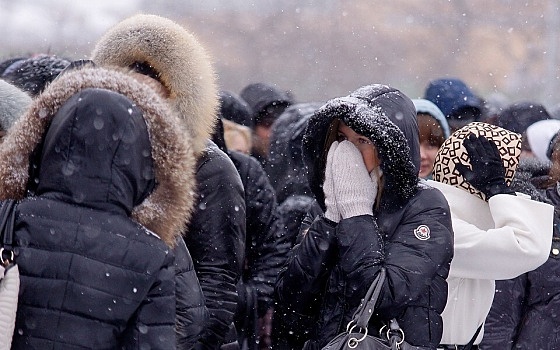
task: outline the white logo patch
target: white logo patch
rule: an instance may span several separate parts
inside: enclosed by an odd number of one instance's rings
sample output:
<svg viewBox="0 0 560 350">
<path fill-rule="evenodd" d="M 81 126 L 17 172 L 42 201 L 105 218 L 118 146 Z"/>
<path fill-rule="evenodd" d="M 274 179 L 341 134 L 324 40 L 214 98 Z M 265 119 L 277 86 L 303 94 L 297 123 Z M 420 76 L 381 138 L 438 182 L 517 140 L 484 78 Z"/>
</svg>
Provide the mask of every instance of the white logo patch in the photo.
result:
<svg viewBox="0 0 560 350">
<path fill-rule="evenodd" d="M 426 225 L 419 225 L 414 231 L 414 236 L 420 240 L 428 240 L 430 237 L 430 230 L 428 226 Z"/>
</svg>

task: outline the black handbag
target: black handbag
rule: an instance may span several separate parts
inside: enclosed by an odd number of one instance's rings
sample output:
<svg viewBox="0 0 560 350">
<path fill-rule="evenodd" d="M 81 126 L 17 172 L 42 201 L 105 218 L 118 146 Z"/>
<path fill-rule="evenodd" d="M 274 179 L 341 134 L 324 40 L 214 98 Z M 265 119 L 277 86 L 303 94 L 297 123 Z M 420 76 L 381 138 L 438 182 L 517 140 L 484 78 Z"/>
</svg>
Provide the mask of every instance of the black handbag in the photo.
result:
<svg viewBox="0 0 560 350">
<path fill-rule="evenodd" d="M 352 319 L 346 327 L 346 331 L 338 335 L 321 349 L 326 350 L 357 349 L 370 350 L 419 350 L 427 348 L 410 345 L 406 342 L 404 333 L 394 318 L 379 331 L 379 336 L 368 334 L 368 323 L 373 313 L 376 302 L 378 298 L 386 276 L 386 272 L 385 268 L 381 268 L 380 272 L 372 283 L 365 296 L 361 304 L 355 312 Z"/>
<path fill-rule="evenodd" d="M 13 230 L 15 221 L 15 208 L 16 202 L 13 200 L 7 200 L 2 202 L 0 209 L 0 350 L 10 350 L 14 329 L 17 309 L 19 286 L 19 269 L 15 262 Z"/>
</svg>

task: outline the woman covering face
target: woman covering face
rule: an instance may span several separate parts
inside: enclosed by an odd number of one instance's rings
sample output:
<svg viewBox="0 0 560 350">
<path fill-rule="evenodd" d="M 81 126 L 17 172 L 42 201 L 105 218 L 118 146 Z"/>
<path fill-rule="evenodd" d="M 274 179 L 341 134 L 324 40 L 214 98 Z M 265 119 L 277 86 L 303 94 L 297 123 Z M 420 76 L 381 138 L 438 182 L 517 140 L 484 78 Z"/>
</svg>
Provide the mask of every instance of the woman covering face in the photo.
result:
<svg viewBox="0 0 560 350">
<path fill-rule="evenodd" d="M 320 348 L 336 335 L 345 330 L 361 300 L 383 266 L 387 274 L 368 332 L 378 333 L 379 329 L 391 319 L 396 318 L 404 332 L 407 342 L 420 347 L 433 348 L 439 344 L 442 330 L 440 314 L 447 300 L 446 280 L 453 249 L 450 217 L 446 201 L 439 191 L 418 183 L 418 173 L 420 158 L 416 112 L 411 100 L 398 90 L 384 85 L 371 85 L 360 88 L 349 96 L 330 100 L 311 117 L 303 141 L 303 156 L 309 168 L 309 184 L 324 214 L 316 217 L 280 274 L 276 287 L 280 307 L 292 329 L 301 330 L 300 343 L 307 341 L 308 348 Z"/>
</svg>

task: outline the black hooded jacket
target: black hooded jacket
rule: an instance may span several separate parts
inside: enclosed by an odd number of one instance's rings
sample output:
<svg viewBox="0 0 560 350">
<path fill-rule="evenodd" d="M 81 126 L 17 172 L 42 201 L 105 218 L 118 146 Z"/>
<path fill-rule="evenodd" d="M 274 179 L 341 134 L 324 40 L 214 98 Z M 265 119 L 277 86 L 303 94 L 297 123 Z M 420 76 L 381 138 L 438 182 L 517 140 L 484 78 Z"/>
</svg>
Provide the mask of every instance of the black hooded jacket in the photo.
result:
<svg viewBox="0 0 560 350">
<path fill-rule="evenodd" d="M 560 320 L 554 316 L 560 314 L 560 190 L 558 184 L 550 187 L 541 185 L 544 179 L 548 178 L 550 164 L 530 159 L 523 159 L 520 163 L 511 186 L 518 192 L 530 195 L 532 199 L 550 204 L 555 206 L 554 227 L 551 249 L 548 260 L 535 270 L 523 274 L 513 279 L 496 281 L 496 291 L 491 309 L 486 319 L 484 330 L 484 337 L 480 345 L 480 349 L 555 349 L 560 343 L 560 335 L 557 331 L 560 327 Z"/>
<path fill-rule="evenodd" d="M 212 59 L 194 35 L 180 25 L 166 18 L 154 15 L 138 14 L 121 21 L 103 35 L 92 52 L 91 59 L 100 66 L 115 66 L 130 70 L 130 67 L 144 67 L 170 92 L 166 100 L 181 120 L 183 136 L 190 138 L 197 162 L 196 167 L 197 199 L 191 221 L 185 231 L 185 241 L 193 259 L 196 272 L 202 288 L 210 315 L 201 339 L 195 346 L 196 349 L 215 349 L 224 343 L 224 339 L 231 328 L 237 302 L 236 284 L 241 277 L 245 237 L 245 206 L 242 183 L 236 170 L 230 159 L 210 141 L 217 119 L 216 113 L 219 102 L 216 75 L 211 63 Z"/>
<path fill-rule="evenodd" d="M 178 248 L 182 227 L 194 203 L 194 158 L 187 141 L 180 141 L 179 121 L 160 100 L 152 97 L 153 91 L 122 74 L 101 69 L 88 69 L 67 73 L 39 96 L 19 122 L 11 128 L 0 149 L 1 198 L 19 199 L 15 231 L 21 283 L 17 317 L 12 349 L 86 349 L 136 349 L 144 345 L 154 349 L 175 349 L 177 328 L 191 345 L 197 340 L 208 315 L 188 251 Z M 177 285 L 188 286 L 191 298 L 183 304 L 175 301 Z M 162 222 L 154 213 L 155 209 L 168 220 Z M 167 145 L 173 140 L 179 142 L 173 146 Z M 181 304 L 181 316 L 175 307 Z M 176 191 L 175 186 L 186 189 Z"/>
<path fill-rule="evenodd" d="M 321 207 L 325 207 L 322 186 L 326 155 L 329 146 L 325 142 L 330 125 L 337 117 L 356 132 L 368 137 L 375 145 L 381 160 L 384 182 L 380 206 L 372 216 L 366 215 L 343 219 L 337 225 L 321 216 L 316 218 L 299 245 L 294 248 L 286 266 L 281 272 L 276 287 L 278 297 L 292 322 L 292 329 L 308 331 L 302 336 L 311 339 L 310 346 L 319 348 L 345 329 L 364 295 L 382 266 L 387 269 L 387 276 L 370 323 L 370 333 L 376 333 L 385 321 L 396 318 L 404 332 L 406 341 L 413 345 L 434 348 L 438 345 L 442 334 L 442 320 L 440 315 L 447 301 L 447 277 L 453 252 L 452 226 L 448 205 L 441 192 L 418 182 L 419 145 L 413 142 L 418 138 L 415 109 L 411 101 L 399 91 L 383 85 L 372 85 L 360 89 L 349 96 L 329 101 L 314 114 L 308 124 L 303 143 L 303 156 L 309 167 L 309 176 L 311 188 Z M 429 239 L 418 239 L 414 231 L 424 225 L 430 229 Z"/>
</svg>

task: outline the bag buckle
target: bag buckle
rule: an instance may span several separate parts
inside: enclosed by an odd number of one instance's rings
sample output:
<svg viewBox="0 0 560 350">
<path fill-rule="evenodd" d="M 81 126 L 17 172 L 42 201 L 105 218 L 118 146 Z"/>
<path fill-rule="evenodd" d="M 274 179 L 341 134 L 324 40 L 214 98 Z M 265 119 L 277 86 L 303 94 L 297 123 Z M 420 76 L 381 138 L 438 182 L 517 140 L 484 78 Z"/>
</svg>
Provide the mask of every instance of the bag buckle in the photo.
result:
<svg viewBox="0 0 560 350">
<path fill-rule="evenodd" d="M 352 319 L 348 324 L 346 329 L 349 334 L 357 327 L 358 327 L 357 333 L 363 334 L 360 338 L 352 337 L 349 338 L 347 344 L 348 342 L 348 347 L 352 349 L 356 348 L 360 342 L 364 340 L 367 336 L 368 332 L 368 330 L 369 329 L 358 326 L 358 324 L 353 324 L 352 325 L 353 321 Z"/>
<path fill-rule="evenodd" d="M 14 261 L 14 257 L 15 258 L 13 250 L 8 250 L 2 247 L 1 249 L 0 247 L 0 256 L 2 264 L 5 268 L 7 266 Z M 4 258 L 5 253 L 9 253 L 8 257 Z"/>
</svg>

